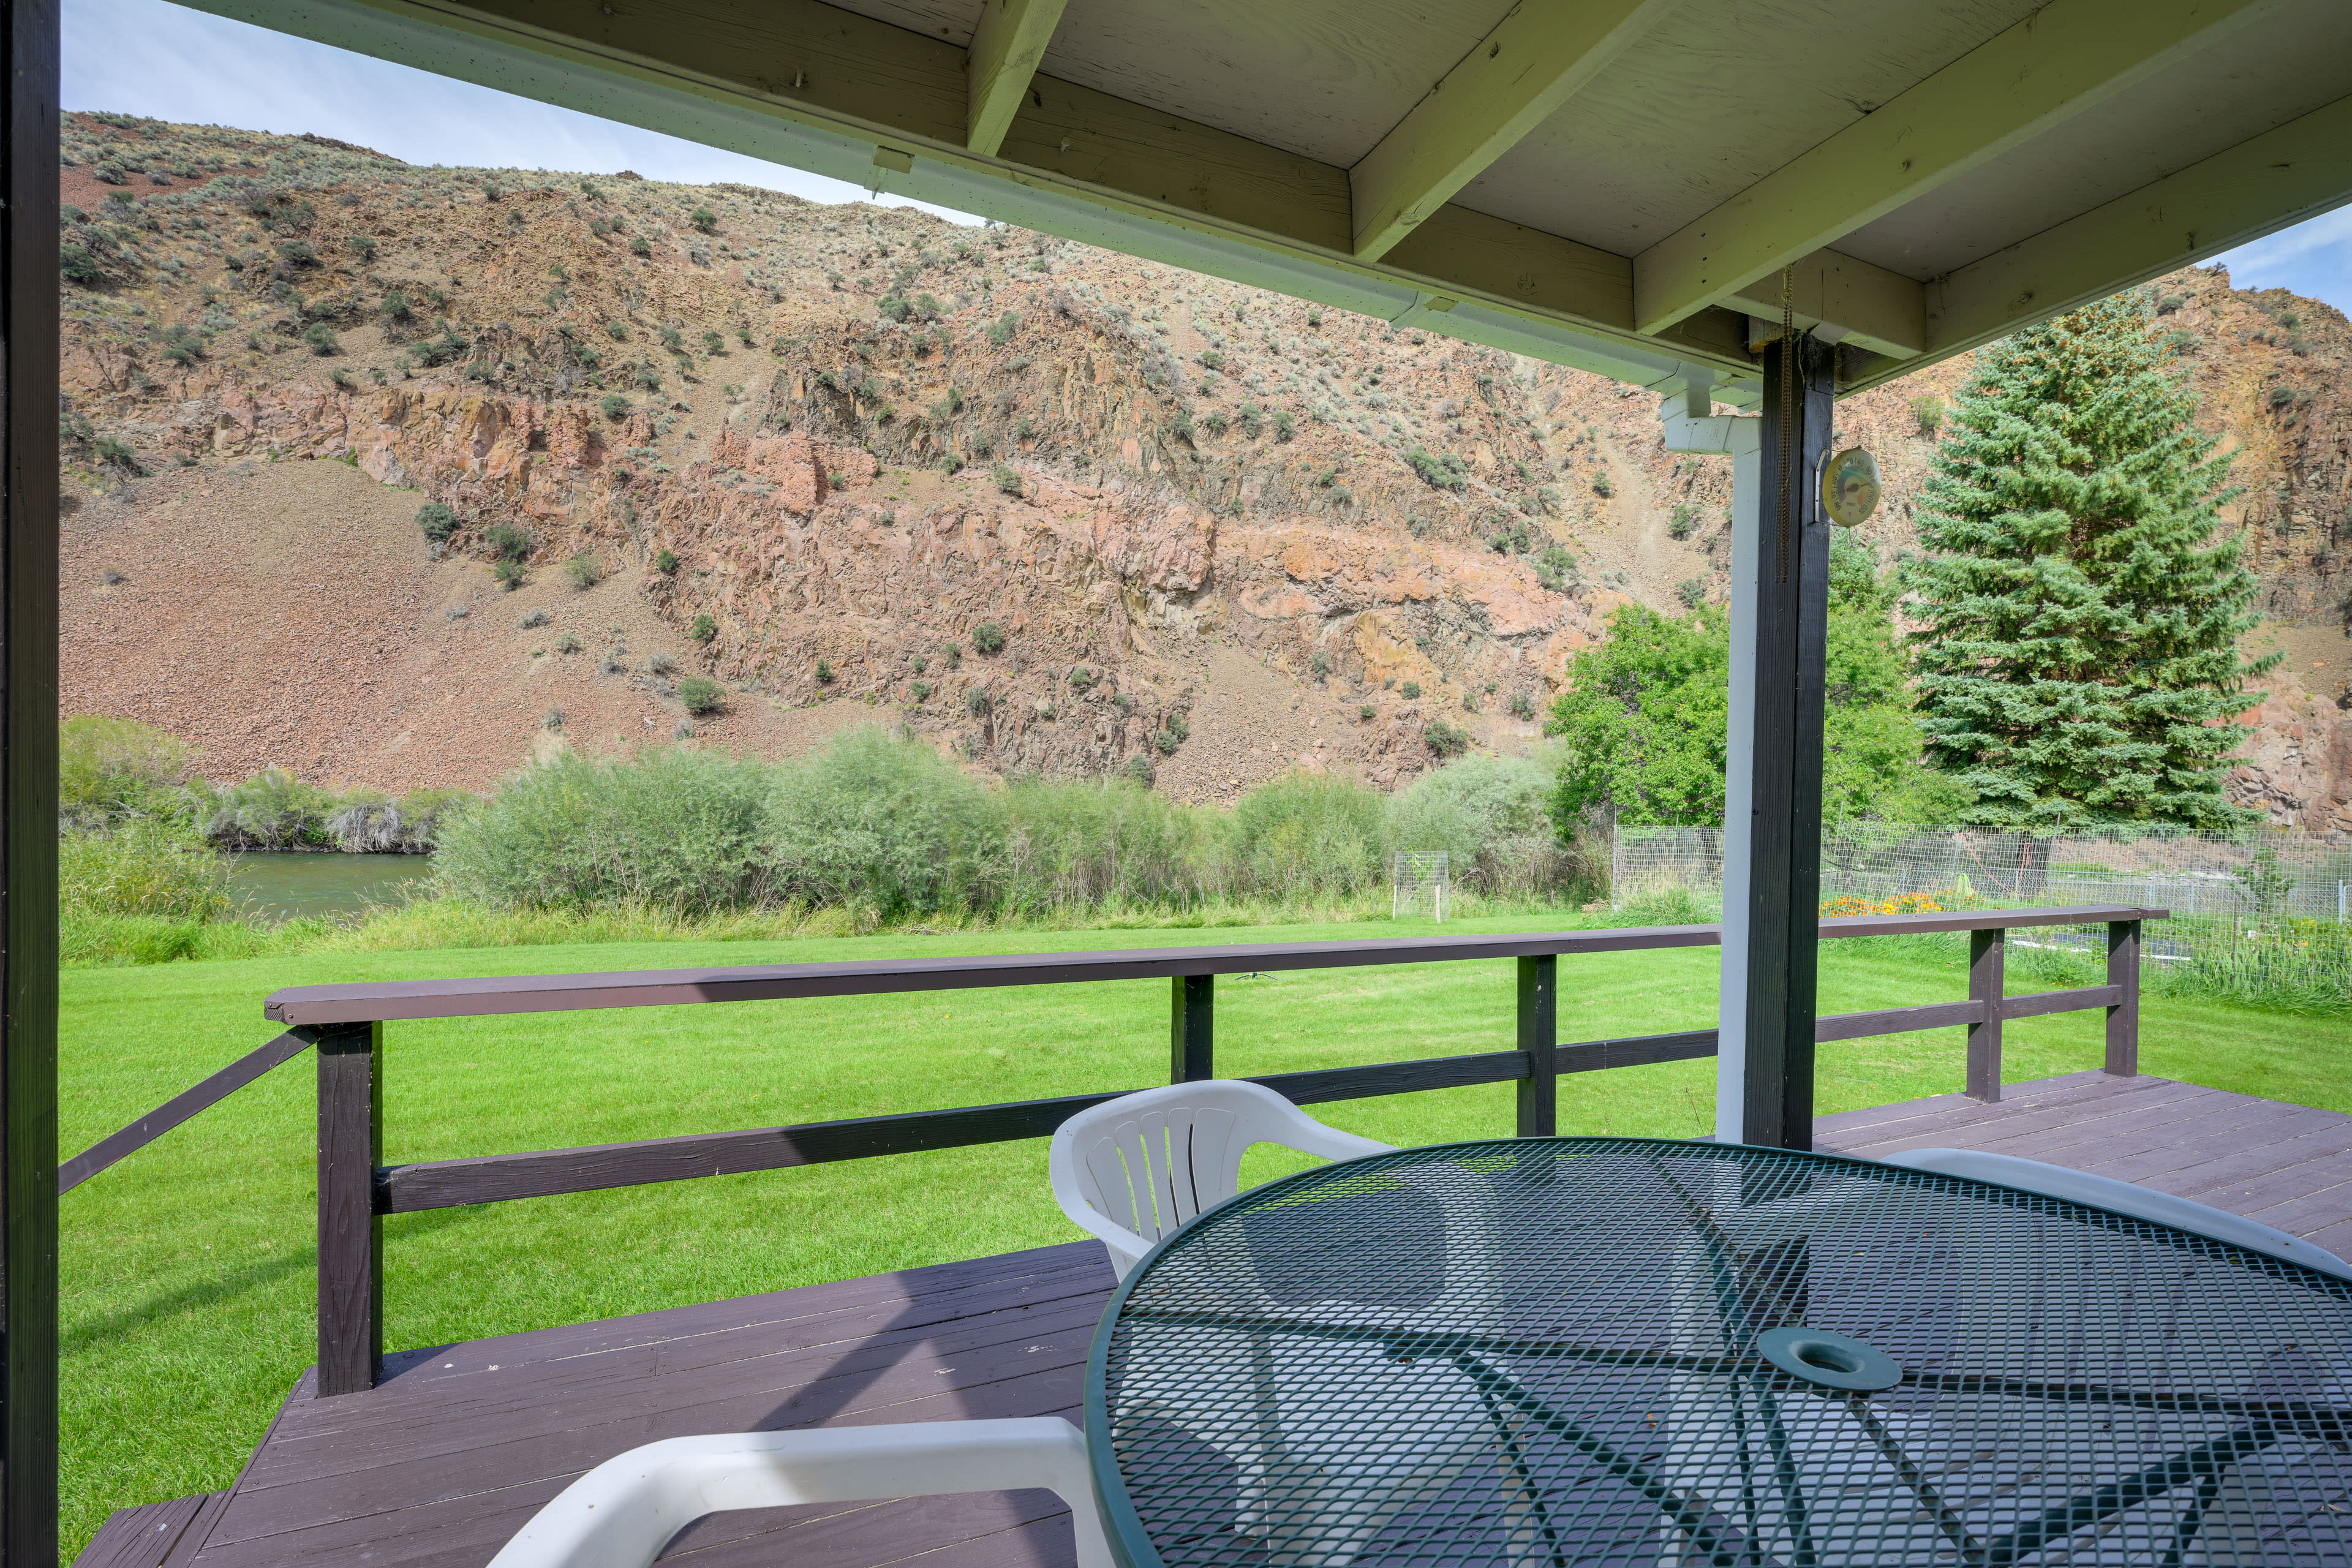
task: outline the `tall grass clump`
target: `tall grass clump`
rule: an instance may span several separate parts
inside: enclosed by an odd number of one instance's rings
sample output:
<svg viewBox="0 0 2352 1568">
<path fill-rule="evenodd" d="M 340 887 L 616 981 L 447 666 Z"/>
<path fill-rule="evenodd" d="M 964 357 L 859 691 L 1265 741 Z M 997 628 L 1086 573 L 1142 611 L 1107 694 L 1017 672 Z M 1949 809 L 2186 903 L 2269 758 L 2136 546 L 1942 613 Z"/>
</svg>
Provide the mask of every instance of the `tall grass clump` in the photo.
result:
<svg viewBox="0 0 2352 1568">
<path fill-rule="evenodd" d="M 645 904 L 692 914 L 760 903 L 771 889 L 764 838 L 773 779 L 761 764 L 690 749 L 673 748 L 646 752 L 633 759 L 592 759 L 567 752 L 522 770 L 479 806 L 444 823 L 435 872 L 438 890 L 449 896 L 501 909 L 578 908 L 616 904 Z"/>
</svg>

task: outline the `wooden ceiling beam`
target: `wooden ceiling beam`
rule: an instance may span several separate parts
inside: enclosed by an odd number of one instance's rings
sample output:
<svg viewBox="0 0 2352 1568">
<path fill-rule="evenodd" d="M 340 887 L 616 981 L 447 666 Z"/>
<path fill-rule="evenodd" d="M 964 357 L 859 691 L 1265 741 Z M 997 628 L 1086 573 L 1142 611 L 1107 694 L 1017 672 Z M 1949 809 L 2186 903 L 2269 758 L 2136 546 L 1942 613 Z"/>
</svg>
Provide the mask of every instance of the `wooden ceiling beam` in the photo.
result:
<svg viewBox="0 0 2352 1568">
<path fill-rule="evenodd" d="M 1356 257 L 1368 260 L 1381 258 L 1449 202 L 1461 188 L 1526 136 L 1608 66 L 1677 2 L 1671 0 L 1523 0 L 1349 170 Z"/>
<path fill-rule="evenodd" d="M 1653 333 L 1696 310 L 1722 301 L 2003 152 L 2017 147 L 2285 4 L 2285 0 L 2053 0 L 2051 4 L 1927 78 L 1635 258 L 1636 331 Z"/>
<path fill-rule="evenodd" d="M 1822 323 L 1835 330 L 1838 341 L 1899 360 L 1916 359 L 1926 350 L 1925 289 L 1914 279 L 1833 250 L 1822 249 L 1790 264 L 1790 308 L 1809 329 Z M 1782 308 L 1780 276 L 1776 272 L 1736 292 L 1724 302 L 1748 314 L 1778 321 Z"/>
<path fill-rule="evenodd" d="M 985 0 L 966 60 L 968 100 L 966 145 L 971 152 L 992 156 L 997 153 L 1026 95 L 1067 0 Z"/>
<path fill-rule="evenodd" d="M 2019 328 L 2197 262 L 2352 202 L 2352 98 L 2343 99 L 2224 151 L 1928 284 L 1927 352 L 1938 359 L 1972 349 Z M 1892 366 L 1873 380 L 1901 373 Z"/>
</svg>

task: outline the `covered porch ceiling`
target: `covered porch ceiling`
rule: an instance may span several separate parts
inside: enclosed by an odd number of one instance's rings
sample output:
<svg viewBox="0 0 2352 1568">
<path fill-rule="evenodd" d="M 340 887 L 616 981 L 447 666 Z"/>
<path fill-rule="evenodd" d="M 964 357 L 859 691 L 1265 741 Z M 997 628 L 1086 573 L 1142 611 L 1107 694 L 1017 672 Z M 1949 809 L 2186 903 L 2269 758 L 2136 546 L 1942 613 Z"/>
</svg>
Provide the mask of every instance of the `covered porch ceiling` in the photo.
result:
<svg viewBox="0 0 2352 1568">
<path fill-rule="evenodd" d="M 1842 385 L 1860 389 L 2352 199 L 2352 5 L 2325 0 L 194 0 L 216 14 L 754 156 L 1650 386 L 1711 376 L 1720 400 L 1752 405 L 1759 385 L 1748 317 L 1780 319 L 1784 268 L 1798 321 L 1843 343 Z"/>
</svg>

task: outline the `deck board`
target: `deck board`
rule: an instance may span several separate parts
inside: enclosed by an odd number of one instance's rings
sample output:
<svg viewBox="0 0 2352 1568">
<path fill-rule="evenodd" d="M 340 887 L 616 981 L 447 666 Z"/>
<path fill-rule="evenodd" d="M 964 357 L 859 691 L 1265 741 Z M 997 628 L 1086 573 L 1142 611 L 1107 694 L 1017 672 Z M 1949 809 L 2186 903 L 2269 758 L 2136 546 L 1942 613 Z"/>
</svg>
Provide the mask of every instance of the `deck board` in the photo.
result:
<svg viewBox="0 0 2352 1568">
<path fill-rule="evenodd" d="M 372 1568 L 479 1568 L 530 1515 L 587 1468 L 646 1441 L 696 1433 L 1015 1415 L 1078 1415 L 1086 1353 L 1113 1279 L 1099 1245 L 1081 1243 L 404 1352 L 389 1359 L 384 1384 L 366 1394 L 318 1401 L 305 1375 L 233 1489 L 118 1513 L 78 1563 L 82 1568 L 298 1568 L 363 1561 Z M 2008 1086 L 1995 1106 L 1947 1095 L 1820 1118 L 1817 1147 L 1868 1158 L 1927 1145 L 1996 1150 L 2121 1177 L 2260 1218 L 2340 1252 L 2352 1247 L 2352 1117 L 2151 1077 L 2123 1079 L 2090 1072 Z M 1068 1516 L 1052 1494 L 1040 1491 L 744 1511 L 710 1517 L 680 1534 L 663 1560 L 697 1568 L 751 1568 L 787 1561 L 815 1568 L 877 1568 L 922 1556 L 927 1568 L 1072 1568 Z"/>
</svg>

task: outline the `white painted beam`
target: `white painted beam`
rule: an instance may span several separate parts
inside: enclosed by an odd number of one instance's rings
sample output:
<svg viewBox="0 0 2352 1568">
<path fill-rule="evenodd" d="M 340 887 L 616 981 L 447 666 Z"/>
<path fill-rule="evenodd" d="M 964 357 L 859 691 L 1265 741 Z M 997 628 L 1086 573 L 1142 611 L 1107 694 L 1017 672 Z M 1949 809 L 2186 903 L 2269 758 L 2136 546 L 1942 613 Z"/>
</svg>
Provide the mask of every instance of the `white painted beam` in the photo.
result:
<svg viewBox="0 0 2352 1568">
<path fill-rule="evenodd" d="M 1914 359 L 1924 352 L 1927 339 L 1925 289 L 1919 281 L 1826 248 L 1799 259 L 1790 266 L 1790 308 L 1801 325 L 1820 335 L 1898 359 Z M 1776 271 L 1733 293 L 1727 303 L 1776 322 L 1781 311 L 1780 274 Z"/>
<path fill-rule="evenodd" d="M 1939 358 L 1970 349 L 2040 320 L 2194 263 L 2352 202 L 2352 98 L 2347 96 L 1929 283 L 1927 351 Z"/>
<path fill-rule="evenodd" d="M 999 151 L 1034 76 L 1067 0 L 985 0 L 967 58 L 968 100 L 966 145 L 975 153 L 992 156 Z"/>
<path fill-rule="evenodd" d="M 1737 293 L 2004 152 L 2021 145 L 2284 5 L 2287 0 L 2056 0 L 1962 57 L 1635 258 L 1635 329 L 1651 333 Z"/>
<path fill-rule="evenodd" d="M 1354 215 L 1354 252 L 1362 260 L 1380 258 L 1447 203 L 1461 188 L 1548 118 L 1644 33 L 1677 0 L 1523 0 L 1349 172 Z"/>
</svg>

